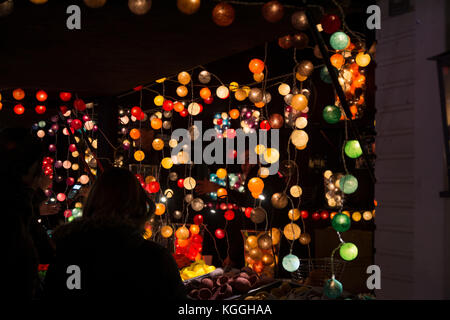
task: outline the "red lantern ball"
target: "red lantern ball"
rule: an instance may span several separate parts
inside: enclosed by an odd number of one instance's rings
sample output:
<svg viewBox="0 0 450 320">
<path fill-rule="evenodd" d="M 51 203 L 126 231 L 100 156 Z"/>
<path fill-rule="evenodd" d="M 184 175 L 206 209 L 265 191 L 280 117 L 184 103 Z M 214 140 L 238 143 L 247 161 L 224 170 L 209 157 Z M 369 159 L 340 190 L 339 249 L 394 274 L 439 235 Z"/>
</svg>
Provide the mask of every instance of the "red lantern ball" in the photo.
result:
<svg viewBox="0 0 450 320">
<path fill-rule="evenodd" d="M 309 211 L 303 210 L 301 212 L 301 217 L 304 219 L 308 218 L 309 215 L 308 212 Z"/>
<path fill-rule="evenodd" d="M 60 111 L 64 114 L 68 111 L 68 107 L 63 105 L 64 106 L 60 106 Z"/>
<path fill-rule="evenodd" d="M 224 215 L 225 219 L 229 221 L 233 220 L 235 216 L 235 214 L 233 210 L 227 210 Z"/>
<path fill-rule="evenodd" d="M 140 174 L 135 174 L 135 175 L 139 182 L 143 182 L 144 180 L 142 175 Z"/>
<path fill-rule="evenodd" d="M 253 208 L 249 207 L 245 209 L 245 215 L 248 219 L 249 217 L 250 219 L 251 215 Z"/>
<path fill-rule="evenodd" d="M 78 130 L 82 128 L 82 124 L 83 125 L 81 120 L 77 119 L 73 119 L 71 123 L 70 122 L 71 127 L 75 130 Z"/>
<path fill-rule="evenodd" d="M 178 178 L 177 185 L 179 188 L 184 188 L 184 179 L 180 178 L 179 180 Z"/>
<path fill-rule="evenodd" d="M 334 33 L 340 29 L 341 27 L 341 21 L 337 15 L 331 14 L 326 14 L 328 15 L 324 15 L 320 22 L 322 26 L 324 32 L 330 34 Z"/>
<path fill-rule="evenodd" d="M 318 212 L 314 212 L 312 215 L 312 219 L 317 221 L 318 220 L 322 217 L 321 216 Z"/>
<path fill-rule="evenodd" d="M 216 228 L 215 234 L 216 238 L 221 239 L 223 239 L 225 236 L 225 231 L 222 229 L 218 228 L 217 230 Z"/>
<path fill-rule="evenodd" d="M 201 243 L 203 242 L 203 238 L 202 236 L 198 234 L 194 234 L 193 236 L 192 234 L 192 242 L 197 243 Z"/>
<path fill-rule="evenodd" d="M 72 96 L 70 92 L 60 92 L 60 95 L 59 96 L 62 101 L 66 102 L 70 100 Z"/>
<path fill-rule="evenodd" d="M 142 109 L 140 107 L 136 106 L 131 109 L 131 113 L 134 117 L 138 118 L 140 117 L 142 113 Z"/>
<path fill-rule="evenodd" d="M 72 215 L 72 211 L 69 209 L 68 209 L 64 211 L 64 217 L 67 218 L 71 217 Z"/>
<path fill-rule="evenodd" d="M 180 116 L 184 117 L 188 116 L 188 111 L 185 109 L 183 109 L 180 113 L 179 112 Z"/>
<path fill-rule="evenodd" d="M 152 181 L 148 184 L 150 192 L 151 193 L 156 193 L 160 190 L 160 186 L 158 182 L 156 181 Z"/>
<path fill-rule="evenodd" d="M 173 102 L 169 100 L 164 100 L 162 108 L 163 108 L 163 110 L 167 111 L 171 111 L 173 108 Z"/>
<path fill-rule="evenodd" d="M 46 100 L 48 96 L 46 92 L 42 90 L 41 90 L 36 93 L 36 99 L 41 102 L 45 101 Z"/>
<path fill-rule="evenodd" d="M 325 220 L 329 218 L 329 214 L 328 212 L 324 210 L 324 211 L 321 212 L 321 217 L 324 221 Z"/>
<path fill-rule="evenodd" d="M 266 131 L 270 129 L 270 125 L 268 121 L 267 120 L 263 120 L 260 124 L 260 128 L 263 130 L 267 130 Z"/>
<path fill-rule="evenodd" d="M 74 108 L 78 111 L 84 111 L 86 109 L 86 105 L 84 101 L 81 99 L 75 99 L 74 104 Z"/>
<path fill-rule="evenodd" d="M 13 109 L 14 113 L 18 115 L 22 115 L 25 111 L 25 109 L 23 105 L 19 104 L 17 104 Z"/>
<path fill-rule="evenodd" d="M 203 223 L 203 216 L 200 214 L 198 214 L 194 216 L 194 223 L 197 225 L 202 225 Z"/>
<path fill-rule="evenodd" d="M 222 210 L 226 210 L 227 208 L 227 204 L 225 203 L 221 203 L 219 206 L 220 209 Z"/>
<path fill-rule="evenodd" d="M 206 99 L 204 99 L 204 102 L 207 104 L 212 104 L 213 100 L 214 100 L 212 96 L 211 96 Z"/>
<path fill-rule="evenodd" d="M 69 146 L 69 150 L 70 152 L 74 152 L 77 151 L 76 145 L 74 144 L 70 144 Z"/>
<path fill-rule="evenodd" d="M 43 105 L 37 105 L 35 108 L 36 113 L 39 114 L 44 114 L 46 111 L 46 107 Z"/>
<path fill-rule="evenodd" d="M 72 177 L 68 177 L 66 180 L 66 184 L 69 186 L 70 186 L 74 185 L 75 181 L 76 180 Z"/>
</svg>

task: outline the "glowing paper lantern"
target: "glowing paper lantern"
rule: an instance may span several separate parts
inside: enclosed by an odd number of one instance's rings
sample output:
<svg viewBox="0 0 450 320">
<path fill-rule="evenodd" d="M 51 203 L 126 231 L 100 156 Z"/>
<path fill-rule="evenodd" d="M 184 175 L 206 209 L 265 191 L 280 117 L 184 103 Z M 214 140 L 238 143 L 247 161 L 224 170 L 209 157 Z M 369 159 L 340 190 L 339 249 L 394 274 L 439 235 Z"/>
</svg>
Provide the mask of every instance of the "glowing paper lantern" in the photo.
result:
<svg viewBox="0 0 450 320">
<path fill-rule="evenodd" d="M 155 130 L 157 130 L 161 129 L 162 125 L 162 120 L 158 118 L 157 119 L 156 117 L 151 120 L 151 127 Z"/>
<path fill-rule="evenodd" d="M 297 224 L 293 223 L 288 223 L 284 228 L 283 233 L 285 237 L 289 240 L 295 240 L 299 238 L 301 234 L 301 230 L 299 226 Z"/>
<path fill-rule="evenodd" d="M 161 233 L 162 237 L 167 238 L 171 237 L 173 233 L 173 231 L 172 227 L 168 226 L 162 226 L 161 229 Z"/>
<path fill-rule="evenodd" d="M 345 232 L 350 229 L 351 223 L 351 222 L 350 218 L 346 215 L 342 213 L 337 213 L 333 218 L 331 222 L 332 222 L 332 226 L 336 231 L 341 232 Z"/>
<path fill-rule="evenodd" d="M 227 174 L 227 173 L 226 169 L 222 168 L 219 168 L 216 172 L 217 177 L 220 179 L 225 179 L 225 178 Z"/>
<path fill-rule="evenodd" d="M 131 129 L 129 134 L 132 139 L 136 140 L 140 138 L 140 133 L 139 129 L 134 128 L 132 129 Z"/>
<path fill-rule="evenodd" d="M 340 180 L 339 184 L 339 188 L 346 194 L 350 194 L 355 192 L 357 190 L 358 186 L 358 182 L 356 178 L 352 175 L 348 175 L 350 174 L 343 176 Z"/>
<path fill-rule="evenodd" d="M 189 73 L 184 71 L 182 72 L 180 72 L 177 77 L 178 81 L 183 85 L 184 85 L 188 84 L 191 80 L 191 77 Z"/>
<path fill-rule="evenodd" d="M 287 272 L 292 272 L 296 271 L 299 267 L 300 265 L 300 261 L 298 257 L 292 254 L 289 254 L 285 256 L 282 261 L 282 264 L 285 270 L 289 271 Z"/>
<path fill-rule="evenodd" d="M 358 253 L 358 248 L 352 243 L 346 243 L 342 244 L 339 251 L 340 253 L 341 258 L 347 261 L 351 261 L 355 259 L 357 257 Z"/>
<path fill-rule="evenodd" d="M 281 234 L 280 230 L 276 228 L 272 228 L 269 232 L 270 237 L 271 235 L 272 244 L 277 246 L 281 239 Z"/>
<path fill-rule="evenodd" d="M 226 197 L 227 195 L 227 190 L 224 188 L 219 188 L 216 193 L 218 198 L 220 198 L 221 199 Z"/>
<path fill-rule="evenodd" d="M 360 144 L 358 140 L 350 140 L 346 142 L 344 149 L 345 154 L 349 157 L 355 159 L 361 156 L 362 154 L 362 150 Z"/>
<path fill-rule="evenodd" d="M 169 169 L 173 166 L 173 162 L 171 158 L 170 157 L 166 157 L 162 159 L 161 164 L 164 169 Z"/>
<path fill-rule="evenodd" d="M 296 130 L 298 129 L 294 130 L 293 131 L 290 137 L 291 142 L 297 147 L 301 147 L 306 145 L 309 139 L 309 138 L 306 132 L 302 130 Z"/>
<path fill-rule="evenodd" d="M 46 107 L 43 105 L 37 105 L 35 108 L 35 112 L 38 114 L 44 114 L 46 110 Z"/>
<path fill-rule="evenodd" d="M 291 102 L 291 106 L 297 111 L 303 111 L 308 105 L 308 100 L 305 95 L 301 94 L 297 94 L 293 96 Z"/>
<path fill-rule="evenodd" d="M 106 0 L 84 0 L 85 5 L 91 8 L 99 8 L 103 6 L 106 2 Z"/>
<path fill-rule="evenodd" d="M 195 179 L 191 177 L 187 177 L 186 179 L 185 177 L 183 184 L 184 188 L 188 190 L 192 190 L 194 189 L 196 185 L 196 181 Z"/>
<path fill-rule="evenodd" d="M 155 208 L 155 215 L 161 216 L 165 212 L 166 208 L 164 204 L 160 203 L 156 203 Z"/>
<path fill-rule="evenodd" d="M 251 178 L 248 183 L 248 188 L 252 193 L 256 193 L 259 194 L 263 191 L 264 187 L 264 183 L 260 178 L 254 177 L 255 178 Z"/>
<path fill-rule="evenodd" d="M 284 83 L 282 83 L 278 88 L 278 93 L 279 91 L 280 95 L 285 96 L 290 93 L 290 89 L 291 90 L 289 85 Z"/>
<path fill-rule="evenodd" d="M 325 107 L 322 114 L 325 121 L 330 124 L 334 124 L 340 121 L 341 115 L 341 111 L 337 106 L 331 105 L 329 105 Z"/>
<path fill-rule="evenodd" d="M 201 2 L 200 0 L 177 0 L 177 8 L 183 13 L 189 15 L 193 14 L 199 10 Z"/>
<path fill-rule="evenodd" d="M 16 100 L 20 100 L 24 99 L 25 95 L 25 93 L 23 89 L 19 88 L 13 91 L 13 98 Z"/>
<path fill-rule="evenodd" d="M 57 200 L 61 202 L 65 201 L 66 197 L 67 196 L 63 193 L 58 193 L 56 199 L 57 197 Z"/>
<path fill-rule="evenodd" d="M 45 135 L 45 131 L 43 130 L 39 130 L 37 131 L 37 135 L 39 138 L 43 138 Z"/>
<path fill-rule="evenodd" d="M 330 34 L 334 33 L 340 29 L 341 27 L 341 22 L 338 16 L 333 14 L 328 14 L 324 15 L 320 22 L 322 26 L 324 32 Z"/>
<path fill-rule="evenodd" d="M 332 279 L 328 279 L 325 284 L 324 287 L 323 291 L 326 296 L 331 299 L 335 299 L 341 296 L 343 291 L 343 287 L 341 283 L 337 280 L 333 278 Z"/>
<path fill-rule="evenodd" d="M 358 66 L 363 67 L 365 67 L 370 64 L 371 58 L 369 54 L 363 52 L 359 52 L 356 57 L 355 60 Z"/>
<path fill-rule="evenodd" d="M 212 18 L 215 24 L 219 26 L 224 27 L 231 25 L 234 20 L 235 16 L 235 12 L 233 6 L 230 4 L 226 2 L 219 2 L 214 8 L 212 12 Z"/>
<path fill-rule="evenodd" d="M 14 113 L 18 115 L 22 115 L 25 111 L 25 109 L 23 105 L 19 104 L 15 105 L 13 109 Z"/>
<path fill-rule="evenodd" d="M 342 54 L 336 53 L 330 57 L 330 61 L 333 66 L 338 69 L 339 69 L 344 65 L 345 61 L 345 60 Z"/>
<path fill-rule="evenodd" d="M 185 85 L 177 87 L 176 92 L 179 97 L 184 97 L 188 94 L 188 90 Z"/>
<path fill-rule="evenodd" d="M 373 216 L 372 212 L 368 211 L 365 211 L 363 214 L 363 219 L 367 221 L 371 220 Z"/>
<path fill-rule="evenodd" d="M 81 175 L 79 178 L 79 182 L 82 184 L 87 184 L 89 182 L 89 178 L 88 175 Z"/>
<path fill-rule="evenodd" d="M 229 95 L 229 89 L 225 86 L 221 85 L 223 86 L 219 86 L 216 90 L 216 96 L 222 99 L 226 99 Z"/>
<path fill-rule="evenodd" d="M 264 160 L 269 163 L 276 163 L 279 159 L 280 155 L 278 150 L 274 148 L 267 148 L 264 152 Z"/>
<path fill-rule="evenodd" d="M 265 65 L 263 61 L 259 59 L 252 59 L 249 64 L 249 69 L 252 73 L 257 74 L 261 73 L 264 71 Z"/>
<path fill-rule="evenodd" d="M 349 37 L 343 32 L 338 31 L 338 32 L 333 33 L 330 38 L 330 43 L 331 47 L 335 50 L 343 50 L 349 45 L 350 41 Z"/>
<path fill-rule="evenodd" d="M 139 162 L 144 160 L 145 156 L 144 152 L 140 150 L 139 150 L 134 153 L 134 157 L 136 161 L 140 161 Z"/>
<path fill-rule="evenodd" d="M 294 221 L 299 219 L 301 215 L 300 210 L 299 210 L 295 208 L 294 209 L 290 209 L 288 213 L 288 215 L 289 219 Z"/>
<path fill-rule="evenodd" d="M 296 185 L 295 185 L 290 188 L 290 192 L 291 196 L 296 197 L 294 198 L 299 198 L 302 194 L 302 188 L 300 186 Z"/>
<path fill-rule="evenodd" d="M 176 238 L 180 240 L 185 240 L 189 238 L 189 230 L 184 226 L 182 226 L 178 228 L 175 233 Z"/>
<path fill-rule="evenodd" d="M 225 231 L 222 229 L 218 228 L 217 230 L 216 228 L 215 234 L 216 238 L 221 239 L 223 239 L 225 236 Z"/>
<path fill-rule="evenodd" d="M 196 115 L 197 115 L 201 112 L 201 108 L 199 104 L 195 102 L 191 103 L 190 103 L 188 107 L 188 113 L 195 116 Z"/>
<path fill-rule="evenodd" d="M 164 141 L 162 139 L 158 138 L 157 138 L 152 141 L 152 145 L 153 149 L 157 150 L 158 151 L 162 150 L 164 147 Z"/>
<path fill-rule="evenodd" d="M 131 12 L 137 15 L 143 15 L 147 13 L 151 8 L 152 4 L 152 1 L 150 0 L 128 0 L 128 6 Z"/>
</svg>

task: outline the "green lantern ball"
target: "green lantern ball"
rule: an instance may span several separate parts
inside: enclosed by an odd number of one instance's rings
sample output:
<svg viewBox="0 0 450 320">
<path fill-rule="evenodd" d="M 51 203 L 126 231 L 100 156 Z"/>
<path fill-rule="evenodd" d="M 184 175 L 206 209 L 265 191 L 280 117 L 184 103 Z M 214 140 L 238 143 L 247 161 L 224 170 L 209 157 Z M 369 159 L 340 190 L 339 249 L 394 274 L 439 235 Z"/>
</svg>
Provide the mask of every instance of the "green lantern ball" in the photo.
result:
<svg viewBox="0 0 450 320">
<path fill-rule="evenodd" d="M 342 213 L 337 213 L 333 218 L 331 222 L 334 229 L 339 232 L 344 232 L 350 229 L 351 223 L 350 217 Z"/>
<path fill-rule="evenodd" d="M 335 299 L 341 296 L 343 291 L 343 287 L 341 283 L 337 280 L 332 278 L 327 280 L 324 286 L 324 293 L 327 297 L 331 299 Z"/>
<path fill-rule="evenodd" d="M 283 258 L 282 263 L 283 267 L 289 272 L 293 272 L 297 270 L 299 268 L 300 264 L 299 258 L 296 256 L 292 254 L 288 254 Z"/>
<path fill-rule="evenodd" d="M 40 128 L 44 128 L 46 126 L 46 122 L 44 121 L 40 121 L 39 120 L 38 125 Z"/>
<path fill-rule="evenodd" d="M 320 69 L 320 77 L 323 82 L 330 84 L 332 83 L 332 80 L 329 72 L 327 67 L 325 66 Z"/>
<path fill-rule="evenodd" d="M 339 108 L 333 105 L 327 105 L 323 110 L 323 117 L 326 122 L 330 124 L 334 124 L 340 121 L 341 116 L 341 112 Z"/>
<path fill-rule="evenodd" d="M 341 258 L 347 261 L 351 261 L 355 259 L 357 257 L 358 253 L 358 249 L 356 245 L 352 243 L 344 243 L 340 248 L 340 254 Z"/>
<path fill-rule="evenodd" d="M 350 39 L 344 32 L 339 31 L 334 33 L 333 33 L 330 38 L 330 44 L 333 49 L 338 50 L 343 50 L 349 45 Z"/>
<path fill-rule="evenodd" d="M 340 179 L 339 186 L 343 193 L 347 194 L 351 194 L 355 192 L 357 190 L 358 186 L 358 182 L 356 178 L 352 175 L 349 174 L 344 176 Z"/>
<path fill-rule="evenodd" d="M 350 158 L 355 159 L 361 156 L 362 154 L 362 150 L 360 144 L 358 140 L 350 140 L 346 142 L 344 149 L 345 154 Z"/>
</svg>

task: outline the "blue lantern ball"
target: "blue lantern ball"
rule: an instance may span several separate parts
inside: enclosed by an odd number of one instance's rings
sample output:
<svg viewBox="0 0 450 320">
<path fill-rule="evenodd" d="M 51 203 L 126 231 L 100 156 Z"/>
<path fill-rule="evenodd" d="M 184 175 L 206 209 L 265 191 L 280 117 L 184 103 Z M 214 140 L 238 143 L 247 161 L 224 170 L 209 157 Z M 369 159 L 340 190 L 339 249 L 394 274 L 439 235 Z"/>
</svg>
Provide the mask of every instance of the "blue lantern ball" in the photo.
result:
<svg viewBox="0 0 450 320">
<path fill-rule="evenodd" d="M 352 175 L 349 174 L 344 176 L 340 179 L 339 185 L 340 189 L 346 194 L 351 194 L 355 192 L 357 190 L 358 186 L 358 182 L 356 178 Z"/>
<path fill-rule="evenodd" d="M 341 296 L 343 291 L 343 287 L 341 283 L 337 280 L 333 278 L 327 280 L 324 286 L 324 295 L 331 299 L 335 299 Z"/>
<path fill-rule="evenodd" d="M 299 268 L 300 264 L 299 258 L 296 256 L 292 254 L 288 254 L 283 258 L 282 263 L 283 267 L 289 272 L 293 272 L 297 270 Z"/>
<path fill-rule="evenodd" d="M 333 33 L 331 37 L 330 38 L 330 44 L 333 49 L 338 50 L 343 50 L 349 45 L 350 41 L 349 37 L 343 32 L 339 31 L 334 33 Z"/>
</svg>

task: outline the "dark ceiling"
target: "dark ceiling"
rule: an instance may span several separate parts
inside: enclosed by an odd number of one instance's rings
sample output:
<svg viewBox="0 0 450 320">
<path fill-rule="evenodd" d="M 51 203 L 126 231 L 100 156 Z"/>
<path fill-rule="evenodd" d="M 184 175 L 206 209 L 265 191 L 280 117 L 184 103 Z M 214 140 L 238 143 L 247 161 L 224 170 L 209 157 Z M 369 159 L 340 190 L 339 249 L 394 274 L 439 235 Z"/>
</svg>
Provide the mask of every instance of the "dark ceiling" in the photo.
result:
<svg viewBox="0 0 450 320">
<path fill-rule="evenodd" d="M 42 5 L 35 5 L 26 0 L 16 0 L 14 13 L 0 19 L 0 90 L 10 89 L 18 87 L 33 89 L 42 88 L 51 93 L 65 90 L 76 92 L 82 96 L 92 96 L 115 95 L 141 84 L 149 83 L 163 76 L 171 74 L 202 64 L 206 64 L 274 40 L 283 35 L 295 33 L 289 22 L 292 9 L 287 9 L 284 17 L 281 22 L 274 24 L 265 21 L 261 15 L 261 6 L 251 6 L 235 5 L 236 19 L 230 27 L 220 27 L 215 25 L 211 18 L 211 11 L 217 1 L 203 0 L 199 12 L 192 15 L 184 15 L 177 9 L 175 0 L 154 0 L 150 12 L 143 16 L 137 16 L 130 12 L 126 1 L 108 1 L 104 7 L 96 9 L 87 8 L 82 1 L 51 1 Z M 82 10 L 81 30 L 67 30 L 66 25 L 66 7 L 71 4 L 79 4 Z M 361 20 L 365 1 L 355 1 L 346 9 L 350 14 L 357 13 Z M 337 11 L 330 1 L 314 1 L 314 3 L 331 3 L 326 7 L 329 12 Z M 301 4 L 301 0 L 281 2 Z"/>
</svg>

